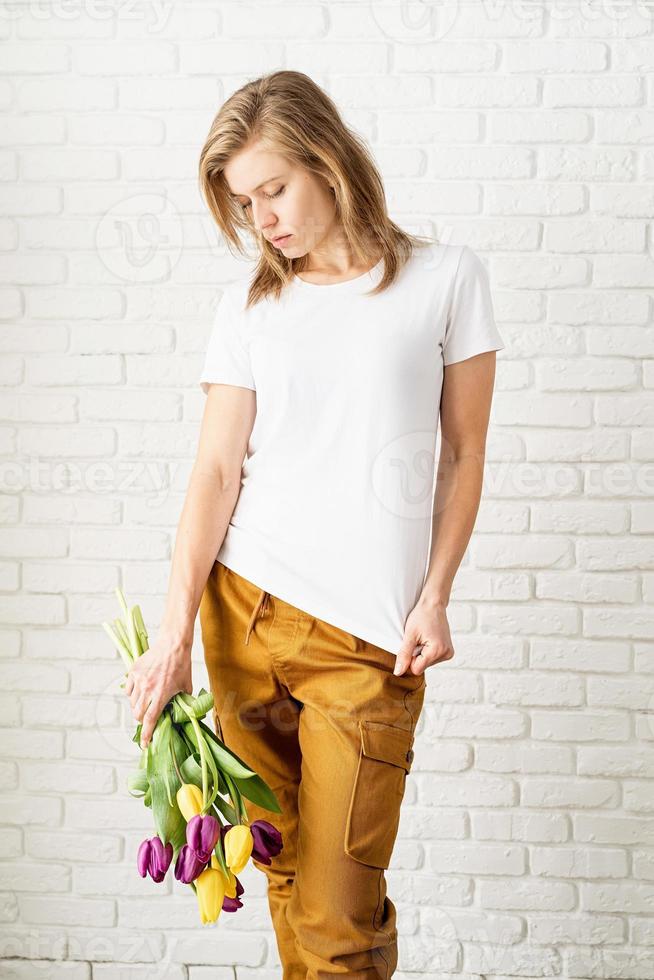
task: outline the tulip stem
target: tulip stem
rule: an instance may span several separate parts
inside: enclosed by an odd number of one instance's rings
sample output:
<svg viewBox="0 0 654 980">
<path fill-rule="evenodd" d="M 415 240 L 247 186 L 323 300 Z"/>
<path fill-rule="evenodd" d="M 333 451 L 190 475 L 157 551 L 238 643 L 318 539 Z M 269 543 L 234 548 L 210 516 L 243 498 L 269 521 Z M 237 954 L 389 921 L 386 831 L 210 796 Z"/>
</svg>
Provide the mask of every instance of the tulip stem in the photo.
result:
<svg viewBox="0 0 654 980">
<path fill-rule="evenodd" d="M 172 739 L 171 738 L 170 745 L 174 766 L 180 781 L 180 784 L 184 784 L 184 779 L 180 771 Z"/>
<path fill-rule="evenodd" d="M 206 809 L 208 798 L 208 769 L 206 755 L 206 748 L 201 730 L 197 719 L 182 697 L 176 696 L 176 701 L 183 709 L 188 716 L 197 738 L 199 752 L 202 772 L 203 809 Z"/>
</svg>

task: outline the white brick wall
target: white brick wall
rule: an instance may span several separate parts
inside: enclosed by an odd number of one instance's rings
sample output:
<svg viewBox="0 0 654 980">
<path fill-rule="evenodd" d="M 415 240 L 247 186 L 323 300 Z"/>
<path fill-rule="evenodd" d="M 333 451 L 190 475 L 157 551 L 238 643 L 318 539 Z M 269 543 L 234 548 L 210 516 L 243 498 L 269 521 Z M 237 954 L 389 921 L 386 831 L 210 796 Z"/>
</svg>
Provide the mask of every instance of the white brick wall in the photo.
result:
<svg viewBox="0 0 654 980">
<path fill-rule="evenodd" d="M 488 263 L 505 350 L 499 355 L 484 501 L 449 611 L 457 651 L 453 663 L 432 668 L 388 889 L 400 916 L 400 980 L 417 976 L 453 980 L 559 977 L 641 979 L 654 977 L 654 506 L 654 328 L 652 324 L 654 196 L 654 7 L 647 1 L 356 0 L 110 4 L 22 0 L 0 14 L 3 57 L 0 79 L 0 244 L 2 497 L 0 501 L 1 693 L 0 975 L 4 978 L 68 980 L 272 980 L 281 976 L 261 874 L 245 875 L 246 908 L 203 930 L 188 887 L 139 879 L 135 851 L 151 827 L 150 812 L 128 796 L 124 781 L 135 760 L 129 704 L 118 687 L 122 666 L 98 624 L 118 614 L 112 589 L 120 584 L 156 630 L 203 403 L 197 381 L 218 292 L 240 269 L 219 241 L 196 188 L 198 154 L 218 104 L 244 81 L 283 66 L 308 72 L 334 96 L 348 120 L 368 138 L 383 173 L 392 214 L 404 227 L 475 248 Z M 196 687 L 207 684 L 198 632 L 194 651 Z"/>
</svg>

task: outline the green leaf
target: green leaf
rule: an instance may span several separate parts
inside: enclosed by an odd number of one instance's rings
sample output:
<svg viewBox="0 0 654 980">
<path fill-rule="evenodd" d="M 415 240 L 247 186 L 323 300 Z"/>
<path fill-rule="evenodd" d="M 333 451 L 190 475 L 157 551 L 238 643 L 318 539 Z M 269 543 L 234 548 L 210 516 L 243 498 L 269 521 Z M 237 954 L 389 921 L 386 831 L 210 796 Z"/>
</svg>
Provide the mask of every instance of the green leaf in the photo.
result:
<svg viewBox="0 0 654 980">
<path fill-rule="evenodd" d="M 140 769 L 135 772 L 130 774 L 127 779 L 128 792 L 134 797 L 139 798 L 139 793 L 146 794 L 148 789 L 149 783 L 147 773 Z"/>
<path fill-rule="evenodd" d="M 220 866 L 220 869 L 223 873 L 226 879 L 229 879 L 230 873 L 227 865 L 220 837 L 219 838 L 213 853 L 216 857 Z"/>
<path fill-rule="evenodd" d="M 202 688 L 196 697 L 189 695 L 184 692 L 179 692 L 171 702 L 173 721 L 178 724 L 182 724 L 189 720 L 189 710 L 195 719 L 202 719 L 214 706 L 214 702 L 213 695 Z M 188 712 L 181 707 L 177 699 L 183 700 L 188 709 Z"/>
<path fill-rule="evenodd" d="M 220 773 L 219 774 L 219 780 L 220 784 L 218 792 L 213 801 L 213 807 L 217 809 L 225 817 L 225 821 L 231 824 L 235 824 L 239 822 L 237 813 L 233 806 L 222 798 L 221 793 L 228 794 L 229 790 Z M 180 768 L 184 781 L 196 785 L 201 789 L 202 783 L 202 778 L 201 767 L 197 759 L 192 755 L 188 756 Z"/>
<path fill-rule="evenodd" d="M 219 739 L 209 726 L 202 722 L 199 722 L 201 729 L 205 735 L 212 754 L 219 768 L 230 775 L 236 777 L 243 779 L 251 777 L 257 774 L 238 756 Z"/>
<path fill-rule="evenodd" d="M 282 809 L 276 796 L 265 781 L 259 775 L 246 779 L 241 779 L 233 776 L 233 780 L 242 795 L 257 805 L 273 812 L 281 813 Z"/>
<path fill-rule="evenodd" d="M 213 802 L 213 807 L 219 811 L 225 818 L 225 822 L 235 825 L 235 824 L 239 823 L 238 814 L 234 807 L 230 803 L 223 799 L 220 795 L 217 794 Z M 228 792 L 227 788 L 225 791 Z"/>
<path fill-rule="evenodd" d="M 145 652 L 149 649 L 149 644 L 147 631 L 145 625 L 141 611 L 140 606 L 136 605 L 133 609 L 133 616 L 137 633 L 142 651 Z"/>
<path fill-rule="evenodd" d="M 202 782 L 202 778 L 201 767 L 199 763 L 193 755 L 189 755 L 180 766 L 180 770 L 185 783 L 194 784 L 201 788 Z"/>
<path fill-rule="evenodd" d="M 171 842 L 176 850 L 185 843 L 186 823 L 177 803 L 176 795 L 181 783 L 175 769 L 168 749 L 170 737 L 170 717 L 161 715 L 155 730 L 156 734 L 147 747 L 147 775 L 151 796 L 154 824 L 157 833 L 163 843 Z"/>
<path fill-rule="evenodd" d="M 208 790 L 208 797 L 205 805 L 207 808 L 204 812 L 208 812 L 208 808 L 215 798 L 218 792 L 219 780 L 219 773 L 217 769 L 215 760 L 214 760 L 208 747 L 205 751 L 207 764 L 211 778 Z M 192 722 L 188 721 L 184 728 L 188 738 L 197 750 L 199 756 L 200 748 L 197 738 L 197 734 L 194 729 Z"/>
</svg>

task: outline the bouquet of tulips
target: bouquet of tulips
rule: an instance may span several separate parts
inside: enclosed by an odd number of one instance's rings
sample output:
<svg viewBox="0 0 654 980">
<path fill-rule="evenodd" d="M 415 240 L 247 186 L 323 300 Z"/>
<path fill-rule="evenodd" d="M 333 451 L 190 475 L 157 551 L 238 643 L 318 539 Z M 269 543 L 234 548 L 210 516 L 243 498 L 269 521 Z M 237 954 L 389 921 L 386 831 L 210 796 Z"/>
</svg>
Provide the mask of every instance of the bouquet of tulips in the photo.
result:
<svg viewBox="0 0 654 980">
<path fill-rule="evenodd" d="M 152 809 L 156 835 L 141 842 L 137 857 L 138 870 L 142 877 L 150 875 L 156 883 L 163 880 L 174 859 L 174 878 L 191 886 L 196 894 L 202 924 L 216 921 L 221 911 L 232 912 L 243 906 L 240 898 L 244 890 L 237 877 L 251 858 L 267 865 L 282 848 L 282 836 L 274 825 L 264 820 L 249 822 L 244 797 L 268 811 L 282 812 L 276 796 L 259 775 L 225 745 L 202 719 L 214 707 L 213 695 L 202 688 L 196 697 L 181 691 L 164 707 L 154 729 L 151 741 L 142 752 L 138 770 L 128 778 L 128 791 Z M 139 605 L 129 608 L 121 590 L 117 587 L 116 593 L 125 618 L 101 623 L 128 669 L 148 649 L 148 637 Z M 140 745 L 141 726 L 139 722 L 132 741 Z"/>
</svg>

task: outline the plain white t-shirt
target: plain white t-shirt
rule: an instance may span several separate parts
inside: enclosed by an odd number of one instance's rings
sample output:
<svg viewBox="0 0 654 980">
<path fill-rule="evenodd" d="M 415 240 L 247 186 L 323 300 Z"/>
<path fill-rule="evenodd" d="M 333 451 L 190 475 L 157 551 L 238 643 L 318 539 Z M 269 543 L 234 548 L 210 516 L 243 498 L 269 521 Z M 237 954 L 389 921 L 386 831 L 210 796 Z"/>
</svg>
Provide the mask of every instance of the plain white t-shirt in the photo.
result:
<svg viewBox="0 0 654 980">
<path fill-rule="evenodd" d="M 228 285 L 220 298 L 200 380 L 204 393 L 213 382 L 255 389 L 257 412 L 242 469 L 240 493 L 217 559 L 261 588 L 312 615 L 397 655 L 403 641 L 405 620 L 419 598 L 428 567 L 439 414 L 444 365 L 504 347 L 494 319 L 487 272 L 479 257 L 467 246 L 436 243 L 415 251 L 393 285 L 377 296 L 364 295 L 383 275 L 383 262 L 357 278 L 334 284 L 311 284 L 295 276 L 278 301 L 270 297 L 245 310 L 250 275 Z"/>
</svg>

